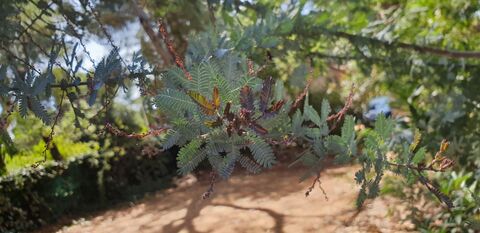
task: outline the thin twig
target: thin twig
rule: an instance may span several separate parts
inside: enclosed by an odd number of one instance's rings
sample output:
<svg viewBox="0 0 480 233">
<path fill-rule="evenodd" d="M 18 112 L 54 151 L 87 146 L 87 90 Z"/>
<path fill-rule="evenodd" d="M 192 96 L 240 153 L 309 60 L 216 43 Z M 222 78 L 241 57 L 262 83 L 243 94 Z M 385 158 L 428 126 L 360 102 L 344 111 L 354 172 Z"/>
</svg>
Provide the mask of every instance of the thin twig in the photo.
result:
<svg viewBox="0 0 480 233">
<path fill-rule="evenodd" d="M 313 181 L 311 185 L 307 190 L 305 194 L 306 197 L 308 197 L 315 187 L 316 183 L 318 182 L 320 188 L 323 194 L 326 201 L 328 201 L 328 197 L 326 193 L 326 192 L 321 185 L 320 176 L 320 172 L 317 172 L 317 174 Z"/>
<path fill-rule="evenodd" d="M 309 86 L 311 85 L 312 79 L 308 80 L 304 89 L 296 98 L 289 112 L 289 115 L 294 114 L 294 113 L 299 106 L 301 102 L 306 96 L 308 93 Z"/>
<path fill-rule="evenodd" d="M 332 126 L 329 131 L 331 132 L 337 127 L 339 122 L 343 119 L 347 112 L 350 108 L 352 104 L 354 92 L 354 85 L 353 83 L 348 97 L 343 107 L 340 111 L 335 114 L 331 115 L 327 118 L 327 121 L 334 121 L 333 125 Z"/>
<path fill-rule="evenodd" d="M 17 37 L 18 38 L 19 38 L 26 32 L 35 24 L 37 20 L 41 19 L 43 16 L 53 3 L 53 1 L 49 3 L 48 2 L 47 8 L 41 10 L 40 14 L 36 15 L 35 18 L 31 19 L 31 22 L 26 26 L 22 32 L 21 31 Z M 22 13 L 26 15 L 25 11 L 22 11 Z M 39 9 L 38 5 L 37 6 Z M 33 2 L 32 0 L 31 2 Z M 28 18 L 30 18 L 29 16 Z"/>
<path fill-rule="evenodd" d="M 163 133 L 168 129 L 166 128 L 165 128 L 150 130 L 148 132 L 142 133 L 128 133 L 121 130 L 113 126 L 109 123 L 108 122 L 105 126 L 105 127 L 108 131 L 116 136 L 120 136 L 121 137 L 139 139 L 144 138 L 148 136 L 158 136 Z"/>
<path fill-rule="evenodd" d="M 88 8 L 90 8 L 90 12 L 94 18 L 97 23 L 99 24 L 100 28 L 107 39 L 109 43 L 118 54 L 118 56 L 120 60 L 125 67 L 128 67 L 128 65 L 125 61 L 120 55 L 120 51 L 119 48 L 114 42 L 111 35 L 108 32 L 106 28 L 100 19 L 100 13 L 95 11 L 94 8 L 89 0 L 86 1 L 86 6 L 84 7 L 85 11 L 86 11 L 88 12 Z"/>
<path fill-rule="evenodd" d="M 24 65 L 34 71 L 39 74 L 41 74 L 42 73 L 27 61 L 19 57 L 9 50 L 10 49 L 5 48 L 0 42 L 0 49 L 4 50 L 5 52 L 9 54 L 9 56 L 19 61 Z"/>
<path fill-rule="evenodd" d="M 480 51 L 463 51 L 442 49 L 401 42 L 390 42 L 374 38 L 352 34 L 346 32 L 340 31 L 336 31 L 319 26 L 315 26 L 317 27 L 309 28 L 307 27 L 305 32 L 311 35 L 327 34 L 347 39 L 353 44 L 356 44 L 356 42 L 367 42 L 373 44 L 381 45 L 387 48 L 397 48 L 411 50 L 421 53 L 428 54 L 432 54 L 444 57 L 452 58 L 456 59 L 463 58 L 480 58 Z"/>
<path fill-rule="evenodd" d="M 216 173 L 212 170 L 210 174 L 210 183 L 209 187 L 207 191 L 203 193 L 202 198 L 203 200 L 207 199 L 213 194 L 214 190 L 214 186 L 216 182 Z"/>
<path fill-rule="evenodd" d="M 52 140 L 53 142 L 53 137 L 55 133 L 55 126 L 57 125 L 61 115 L 62 115 L 63 111 L 62 107 L 64 98 L 66 93 L 66 91 L 62 91 L 62 95 L 61 96 L 60 101 L 57 107 L 58 108 L 58 112 L 55 117 L 54 120 L 54 121 L 51 127 L 50 132 L 46 140 L 45 148 L 44 149 L 42 153 L 43 153 L 43 159 L 34 163 L 31 167 L 36 168 L 41 164 L 47 161 L 47 152 L 50 147 Z"/>
</svg>

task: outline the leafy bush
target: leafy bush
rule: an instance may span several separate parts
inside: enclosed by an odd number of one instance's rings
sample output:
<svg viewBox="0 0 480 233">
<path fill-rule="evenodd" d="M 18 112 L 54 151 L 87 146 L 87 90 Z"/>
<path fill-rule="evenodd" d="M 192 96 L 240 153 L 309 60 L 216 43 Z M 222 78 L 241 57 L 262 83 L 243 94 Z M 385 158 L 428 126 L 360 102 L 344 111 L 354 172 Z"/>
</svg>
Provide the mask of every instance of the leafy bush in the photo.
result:
<svg viewBox="0 0 480 233">
<path fill-rule="evenodd" d="M 33 169 L 24 169 L 17 173 L 0 178 L 0 232 L 26 232 L 48 223 L 52 223 L 67 215 L 74 215 L 86 211 L 95 210 L 112 204 L 122 200 L 134 200 L 142 196 L 147 192 L 155 191 L 171 185 L 171 178 L 175 175 L 174 156 L 176 150 L 169 151 L 149 157 L 137 156 L 132 154 L 121 156 L 84 156 L 75 158 L 65 163 L 52 162 L 44 167 Z"/>
<path fill-rule="evenodd" d="M 46 146 L 51 142 L 63 111 L 63 100 L 69 101 L 78 128 L 98 127 L 99 131 L 106 131 L 127 139 L 166 135 L 162 143 L 163 150 L 177 145 L 181 147 L 176 159 L 180 174 L 193 171 L 201 161 L 207 160 L 212 169 L 212 184 L 206 194 L 212 191 L 216 175 L 227 179 L 238 164 L 254 174 L 272 166 L 277 162 L 271 146 L 275 144 L 298 144 L 306 149 L 297 160 L 306 166 L 306 177 L 314 176 L 313 188 L 319 178 L 319 171 L 326 156 L 333 155 L 338 163 L 355 160 L 363 167 L 354 177 L 361 187 L 358 199 L 359 207 L 366 199 L 376 197 L 380 191 L 379 183 L 387 170 L 405 177 L 410 187 L 417 181 L 450 209 L 454 204 L 429 177 L 428 172 L 443 172 L 454 165 L 446 156 L 447 141 L 443 141 L 438 150 L 438 142 L 447 136 L 455 142 L 458 135 L 450 127 L 458 127 L 469 143 L 466 147 L 458 147 L 462 143 L 452 143 L 451 148 L 466 149 L 467 159 L 460 157 L 459 161 L 471 168 L 476 166 L 475 150 L 477 109 L 476 80 L 466 74 L 476 73 L 476 62 L 465 64 L 463 58 L 480 57 L 480 53 L 432 48 L 413 43 L 428 41 L 446 46 L 453 37 L 449 34 L 447 42 L 415 37 L 427 33 L 422 29 L 406 33 L 403 29 L 410 25 L 409 17 L 424 12 L 429 18 L 418 17 L 420 26 L 435 21 L 445 4 L 422 10 L 414 3 L 387 3 L 375 1 L 369 6 L 331 2 L 325 4 L 328 8 L 307 7 L 307 1 L 293 1 L 290 5 L 278 1 L 208 1 L 204 5 L 188 3 L 184 6 L 205 6 L 199 12 L 209 12 L 210 30 L 201 23 L 208 21 L 196 14 L 187 14 L 192 24 L 188 32 L 201 28 L 207 32 L 193 35 L 186 32 L 179 36 L 181 43 L 171 38 L 183 24 L 181 16 L 168 27 L 160 22 L 158 34 L 153 30 L 149 16 L 136 1 L 126 4 L 132 6 L 151 42 L 144 53 L 151 59 L 146 61 L 141 54 L 135 54 L 129 61 L 123 57 L 104 24 L 99 10 L 106 7 L 82 0 L 77 7 L 54 1 L 50 3 L 6 3 L 4 18 L 12 28 L 23 28 L 28 38 L 18 38 L 16 32 L 7 27 L 1 49 L 9 55 L 0 70 L 0 87 L 5 113 L 0 129 L 3 152 L 11 150 L 13 144 L 7 129 L 9 116 L 17 109 L 24 118 L 29 112 L 51 127 Z M 426 147 L 420 147 L 417 139 L 413 143 L 395 139 L 392 119 L 379 118 L 374 124 L 374 129 L 366 132 L 361 138 L 355 135 L 355 118 L 347 114 L 355 92 L 351 92 L 343 108 L 333 110 L 326 99 L 312 98 L 306 78 L 321 73 L 321 69 L 332 65 L 331 60 L 367 77 L 381 77 L 380 86 L 393 87 L 395 93 L 409 107 L 416 127 L 424 131 L 428 142 Z M 146 98 L 145 109 L 161 123 L 151 125 L 146 133 L 127 133 L 115 127 L 116 123 L 106 116 L 118 91 L 127 89 L 134 82 Z M 32 25 L 43 28 L 53 35 L 62 34 L 61 38 L 39 44 L 30 35 L 32 28 L 26 27 L 12 15 L 13 9 L 22 12 L 31 7 L 46 15 L 66 19 L 66 26 L 46 23 Z M 99 31 L 113 50 L 97 64 L 85 49 L 83 32 Z M 441 103 L 442 109 L 434 110 L 437 104 L 430 94 L 438 90 L 450 93 Z M 28 51 L 22 39 L 34 44 L 32 53 L 19 54 L 9 49 L 18 46 Z M 41 103 L 52 96 L 58 108 L 50 111 Z M 477 14 L 470 5 L 460 10 L 468 20 Z M 363 96 L 374 93 L 359 77 Z M 163 10 L 151 9 L 153 13 L 167 17 L 170 23 L 174 17 Z M 85 104 L 98 110 L 97 114 L 88 116 L 84 112 Z M 83 68 L 83 57 L 93 61 L 94 70 Z M 462 31 L 476 26 L 465 20 Z M 37 61 L 45 61 L 42 71 L 35 67 Z M 455 49 L 465 49 L 464 43 L 453 43 Z M 437 6 L 433 2 L 425 1 L 417 4 Z M 169 2 L 176 13 L 182 9 Z M 100 147 L 108 145 L 109 140 L 102 140 Z M 467 45 L 476 40 L 465 37 Z M 457 15 L 458 11 L 447 11 L 448 15 Z M 454 74 L 444 81 L 443 74 Z M 321 106 L 312 106 L 313 99 Z M 80 125 L 78 118 L 88 122 Z M 77 53 L 81 46 L 84 54 Z M 408 42 L 396 41 L 398 37 Z M 115 1 L 114 6 L 124 1 Z M 433 86 L 427 91 L 424 86 Z M 177 50 L 178 44 L 185 46 Z M 216 18 L 218 12 L 222 20 Z"/>
</svg>

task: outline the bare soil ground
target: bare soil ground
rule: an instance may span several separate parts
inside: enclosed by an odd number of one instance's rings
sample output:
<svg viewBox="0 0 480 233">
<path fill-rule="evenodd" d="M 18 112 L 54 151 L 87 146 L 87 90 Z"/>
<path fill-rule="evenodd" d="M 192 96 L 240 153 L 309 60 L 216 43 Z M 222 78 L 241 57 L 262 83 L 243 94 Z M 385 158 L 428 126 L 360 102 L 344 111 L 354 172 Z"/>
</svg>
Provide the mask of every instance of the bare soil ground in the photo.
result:
<svg viewBox="0 0 480 233">
<path fill-rule="evenodd" d="M 183 179 L 180 186 L 170 190 L 161 191 L 143 199 L 135 204 L 120 206 L 85 219 L 75 221 L 69 226 L 47 228 L 40 232 L 86 233 L 90 232 L 113 233 L 128 233 L 187 232 L 191 233 L 212 232 L 295 232 L 409 232 L 412 224 L 400 222 L 398 214 L 404 212 L 398 201 L 392 198 L 380 198 L 368 203 L 364 209 L 358 212 L 355 206 L 355 201 L 358 188 L 353 179 L 354 173 L 358 168 L 354 166 L 332 167 L 323 171 L 321 177 L 322 185 L 328 196 L 327 201 L 320 189 L 316 188 L 309 197 L 305 197 L 305 192 L 310 184 L 310 180 L 300 183 L 298 179 L 302 174 L 302 170 L 289 168 L 281 164 L 275 168 L 258 175 L 237 174 L 229 180 L 217 183 L 214 194 L 208 200 L 203 200 L 201 196 L 208 189 L 209 183 L 208 175 L 197 179 L 192 176 Z"/>
</svg>

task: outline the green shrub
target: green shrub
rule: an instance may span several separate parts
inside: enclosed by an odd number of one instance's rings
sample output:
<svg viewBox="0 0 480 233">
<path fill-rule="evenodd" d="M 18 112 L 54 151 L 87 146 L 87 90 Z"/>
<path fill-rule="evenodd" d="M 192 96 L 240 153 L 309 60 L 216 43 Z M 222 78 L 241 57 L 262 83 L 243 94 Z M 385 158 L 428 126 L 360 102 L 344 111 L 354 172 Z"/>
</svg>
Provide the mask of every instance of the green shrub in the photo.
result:
<svg viewBox="0 0 480 233">
<path fill-rule="evenodd" d="M 0 178 L 0 232 L 23 232 L 31 230 L 48 223 L 53 223 L 60 217 L 77 214 L 81 212 L 93 210 L 125 200 L 134 200 L 148 192 L 158 190 L 169 186 L 176 170 L 174 156 L 170 151 L 153 156 L 145 157 L 132 154 L 121 156 L 89 156 L 78 157 L 64 163 L 50 163 L 44 167 L 23 169 L 17 173 Z"/>
</svg>

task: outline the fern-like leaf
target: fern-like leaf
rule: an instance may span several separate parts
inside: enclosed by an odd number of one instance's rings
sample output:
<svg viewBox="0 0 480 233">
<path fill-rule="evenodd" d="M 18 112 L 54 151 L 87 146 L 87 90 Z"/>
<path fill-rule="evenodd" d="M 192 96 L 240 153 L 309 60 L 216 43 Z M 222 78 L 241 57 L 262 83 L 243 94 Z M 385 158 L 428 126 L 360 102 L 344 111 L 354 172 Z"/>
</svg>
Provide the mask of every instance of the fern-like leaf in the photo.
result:
<svg viewBox="0 0 480 233">
<path fill-rule="evenodd" d="M 178 141 L 180 137 L 180 136 L 179 132 L 171 129 L 169 129 L 166 134 L 164 140 L 163 138 L 162 143 L 161 145 L 163 150 L 167 150 L 174 146 Z"/>
<path fill-rule="evenodd" d="M 393 131 L 394 123 L 391 119 L 387 119 L 382 113 L 376 120 L 375 123 L 375 127 L 374 125 L 375 130 L 381 138 L 383 140 L 385 140 L 390 137 Z"/>
<path fill-rule="evenodd" d="M 306 117 L 318 126 L 320 126 L 322 125 L 322 121 L 317 111 L 311 106 L 310 105 L 306 105 L 304 109 L 305 111 L 304 113 Z"/>
<path fill-rule="evenodd" d="M 202 63 L 192 68 L 191 72 L 192 78 L 193 79 L 188 82 L 189 86 L 188 90 L 194 91 L 203 95 L 206 96 L 210 94 L 212 89 L 211 82 L 212 77 L 211 74 L 214 73 L 210 70 L 211 68 L 208 64 L 204 63 Z"/>
<path fill-rule="evenodd" d="M 248 157 L 244 155 L 240 155 L 239 160 L 238 160 L 241 166 L 251 173 L 256 174 L 260 173 L 262 170 L 261 166 L 254 161 Z"/>
<path fill-rule="evenodd" d="M 344 123 L 341 129 L 341 137 L 346 146 L 350 156 L 356 154 L 356 148 L 357 148 L 355 140 L 355 129 L 354 131 L 355 124 L 355 120 L 352 116 L 348 115 L 345 119 Z"/>
<path fill-rule="evenodd" d="M 162 110 L 166 111 L 166 112 L 170 111 L 174 111 L 178 113 L 182 113 L 185 111 L 195 112 L 197 108 L 197 104 L 195 104 L 191 98 L 182 92 L 172 89 L 166 88 L 168 89 L 163 90 L 156 96 L 155 101 L 156 106 Z"/>
<path fill-rule="evenodd" d="M 179 168 L 179 173 L 183 175 L 187 174 L 193 171 L 204 158 L 205 160 L 206 154 L 205 150 L 201 150 L 200 148 L 202 145 L 202 141 L 198 140 L 192 140 L 192 141 L 180 149 L 180 150 L 177 156 L 177 164 Z"/>
<path fill-rule="evenodd" d="M 50 124 L 50 117 L 45 108 L 36 97 L 32 97 L 34 98 L 28 98 L 29 106 L 34 115 L 43 121 L 46 125 Z"/>
<path fill-rule="evenodd" d="M 248 146 L 253 155 L 254 160 L 257 162 L 261 165 L 266 168 L 270 168 L 271 167 L 275 164 L 276 160 L 272 149 L 270 145 L 265 142 L 262 138 L 256 137 L 251 137 L 251 144 Z"/>
<path fill-rule="evenodd" d="M 24 95 L 20 95 L 19 98 L 19 112 L 22 117 L 26 117 L 28 112 L 28 97 Z"/>
</svg>

